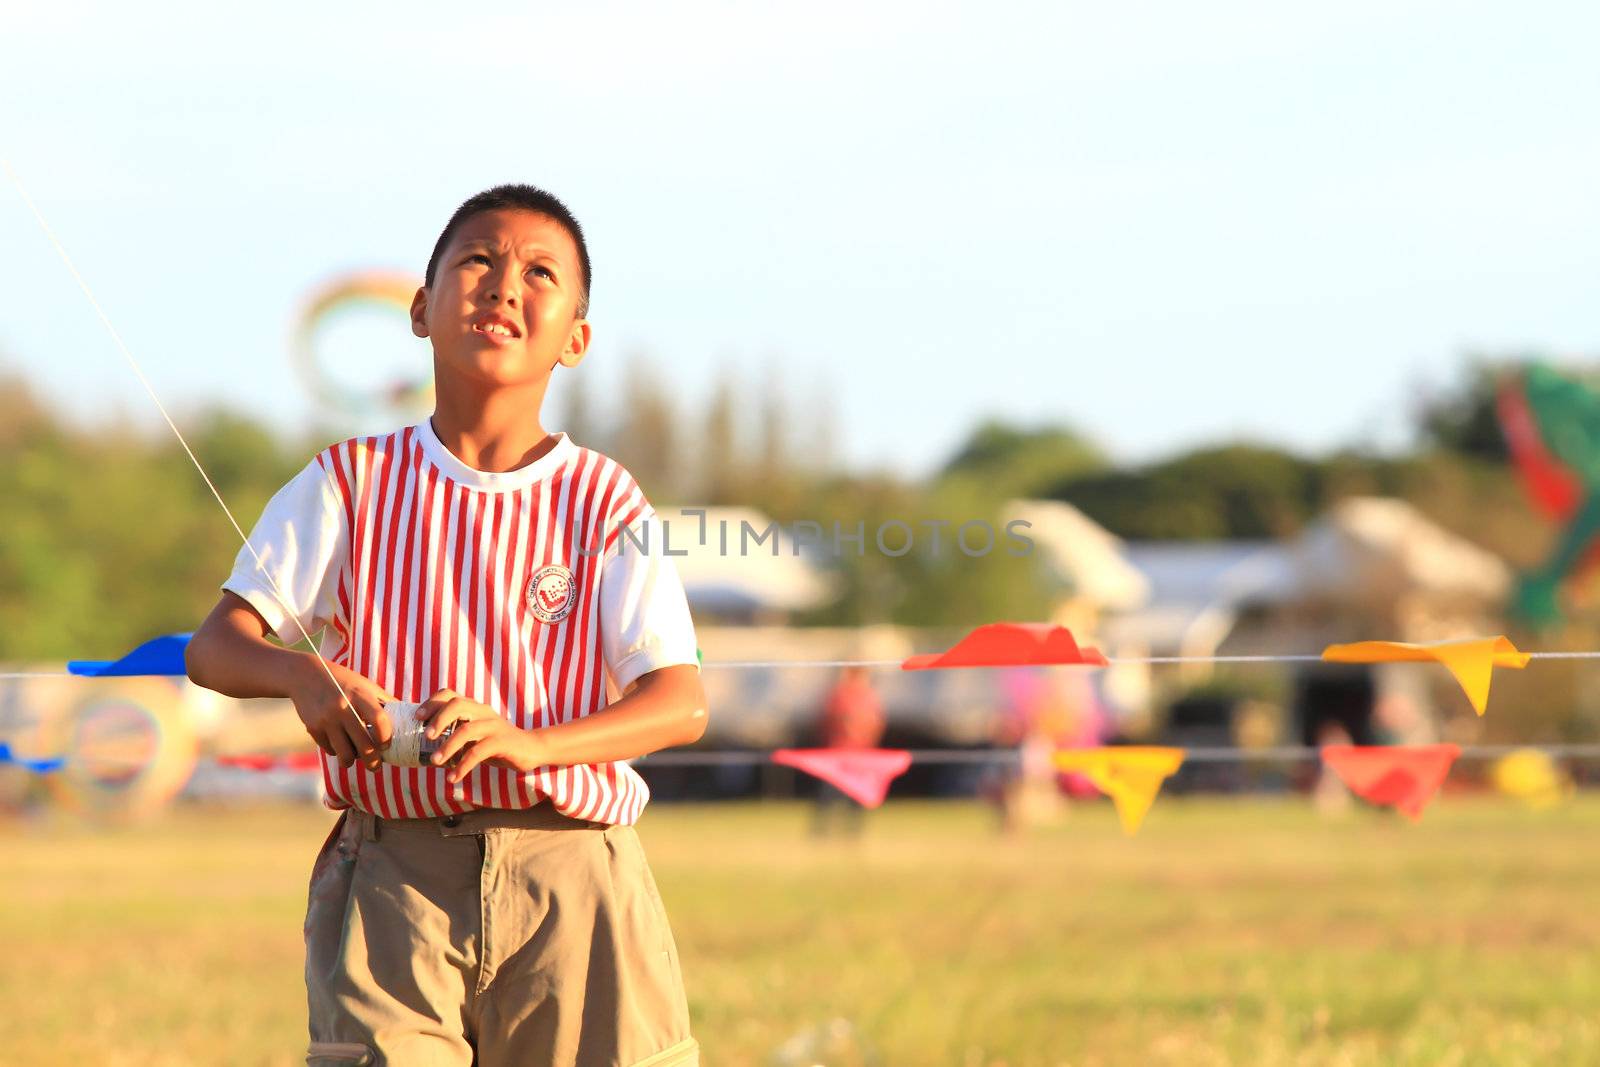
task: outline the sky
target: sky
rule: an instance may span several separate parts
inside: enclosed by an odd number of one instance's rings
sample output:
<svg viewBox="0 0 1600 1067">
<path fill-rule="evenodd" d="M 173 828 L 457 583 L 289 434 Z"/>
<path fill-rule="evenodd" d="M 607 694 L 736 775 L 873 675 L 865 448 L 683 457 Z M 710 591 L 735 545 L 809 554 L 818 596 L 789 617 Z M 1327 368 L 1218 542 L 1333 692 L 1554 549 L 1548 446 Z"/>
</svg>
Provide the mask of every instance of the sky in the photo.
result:
<svg viewBox="0 0 1600 1067">
<path fill-rule="evenodd" d="M 1541 350 L 1571 361 L 1600 355 L 1600 66 L 1592 62 L 1600 9 L 1583 3 L 907 3 L 507 5 L 493 10 L 398 4 L 137 6 L 0 0 L 0 147 L 162 397 L 181 413 L 220 400 L 296 430 L 314 413 L 287 353 L 298 314 L 312 290 L 353 269 L 420 270 L 446 217 L 467 195 L 504 180 L 531 181 L 565 198 L 587 230 L 594 262 L 594 346 L 580 370 L 603 406 L 636 354 L 646 353 L 689 410 L 725 375 L 751 384 L 773 376 L 793 393 L 803 435 L 819 397 L 831 401 L 832 452 L 854 466 L 921 475 L 937 467 L 982 418 L 1071 424 L 1130 464 L 1208 442 L 1249 438 L 1307 451 L 1401 445 L 1419 396 L 1458 377 L 1472 352 Z M 0 185 L 0 361 L 73 413 L 155 419 L 154 410 L 10 183 Z M 427 350 L 396 320 L 372 316 L 323 333 L 324 350 L 356 364 L 427 368 Z M 545 424 L 559 423 L 559 378 Z"/>
</svg>

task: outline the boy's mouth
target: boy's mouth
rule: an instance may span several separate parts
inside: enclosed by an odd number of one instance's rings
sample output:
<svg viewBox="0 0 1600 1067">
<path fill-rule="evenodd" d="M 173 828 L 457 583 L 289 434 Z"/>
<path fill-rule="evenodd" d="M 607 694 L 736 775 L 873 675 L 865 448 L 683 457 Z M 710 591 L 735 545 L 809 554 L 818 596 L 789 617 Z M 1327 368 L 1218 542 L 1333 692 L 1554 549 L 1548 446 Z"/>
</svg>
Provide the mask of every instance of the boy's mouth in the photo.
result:
<svg viewBox="0 0 1600 1067">
<path fill-rule="evenodd" d="M 496 341 L 509 341 L 521 337 L 521 332 L 514 323 L 502 316 L 491 312 L 474 318 L 472 325 L 473 331 Z"/>
</svg>

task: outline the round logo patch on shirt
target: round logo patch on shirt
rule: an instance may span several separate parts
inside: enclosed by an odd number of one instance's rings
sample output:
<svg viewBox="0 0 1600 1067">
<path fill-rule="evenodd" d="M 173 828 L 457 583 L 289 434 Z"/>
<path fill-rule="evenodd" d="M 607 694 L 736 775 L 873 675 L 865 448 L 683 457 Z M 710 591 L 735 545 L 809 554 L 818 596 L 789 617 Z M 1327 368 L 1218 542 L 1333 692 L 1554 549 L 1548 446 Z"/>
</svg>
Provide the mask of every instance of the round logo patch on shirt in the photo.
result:
<svg viewBox="0 0 1600 1067">
<path fill-rule="evenodd" d="M 555 623 L 564 619 L 570 614 L 576 598 L 573 572 L 561 564 L 550 564 L 539 569 L 530 579 L 526 595 L 529 606 L 537 618 L 546 623 Z"/>
</svg>

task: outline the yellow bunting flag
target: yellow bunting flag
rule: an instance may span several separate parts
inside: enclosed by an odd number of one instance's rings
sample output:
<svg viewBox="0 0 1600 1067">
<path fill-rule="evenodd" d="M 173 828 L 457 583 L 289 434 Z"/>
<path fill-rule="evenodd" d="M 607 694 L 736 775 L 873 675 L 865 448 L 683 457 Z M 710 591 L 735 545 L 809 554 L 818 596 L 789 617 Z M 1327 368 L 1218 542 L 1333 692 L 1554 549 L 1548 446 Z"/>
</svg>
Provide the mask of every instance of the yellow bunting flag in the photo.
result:
<svg viewBox="0 0 1600 1067">
<path fill-rule="evenodd" d="M 1054 752 L 1054 763 L 1059 770 L 1084 774 L 1099 789 L 1113 800 L 1125 834 L 1135 834 L 1166 778 L 1176 772 L 1184 761 L 1184 750 L 1178 748 L 1113 746 L 1087 749 L 1064 749 Z"/>
<path fill-rule="evenodd" d="M 1518 651 L 1505 636 L 1425 645 L 1385 641 L 1369 641 L 1329 646 L 1321 655 L 1326 662 L 1351 663 L 1410 662 L 1436 661 L 1444 665 L 1458 681 L 1478 715 L 1484 715 L 1487 706 L 1493 667 L 1523 669 L 1530 660 L 1529 654 Z"/>
</svg>

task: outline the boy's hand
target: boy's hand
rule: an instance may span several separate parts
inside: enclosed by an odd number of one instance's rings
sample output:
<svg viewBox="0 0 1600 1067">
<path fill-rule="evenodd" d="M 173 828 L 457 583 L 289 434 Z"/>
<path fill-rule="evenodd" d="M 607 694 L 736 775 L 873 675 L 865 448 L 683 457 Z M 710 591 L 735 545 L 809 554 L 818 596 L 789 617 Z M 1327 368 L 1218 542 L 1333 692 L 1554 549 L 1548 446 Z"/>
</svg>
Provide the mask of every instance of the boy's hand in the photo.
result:
<svg viewBox="0 0 1600 1067">
<path fill-rule="evenodd" d="M 393 726 L 382 704 L 396 699 L 366 678 L 340 665 L 329 663 L 327 671 L 314 656 L 306 655 L 288 693 L 308 733 L 319 747 L 348 767 L 359 760 L 368 770 L 376 770 L 381 764 L 379 750 L 387 746 L 393 735 Z M 329 669 L 339 684 L 337 691 L 329 675 Z"/>
<path fill-rule="evenodd" d="M 460 781 L 477 766 L 483 763 L 520 772 L 532 771 L 540 765 L 533 734 L 516 726 L 493 709 L 446 689 L 438 692 L 419 708 L 417 716 L 426 723 L 425 736 L 430 739 L 436 738 L 453 725 L 455 730 L 431 758 L 433 765 L 442 765 L 459 756 L 446 779 L 452 783 Z"/>
</svg>

